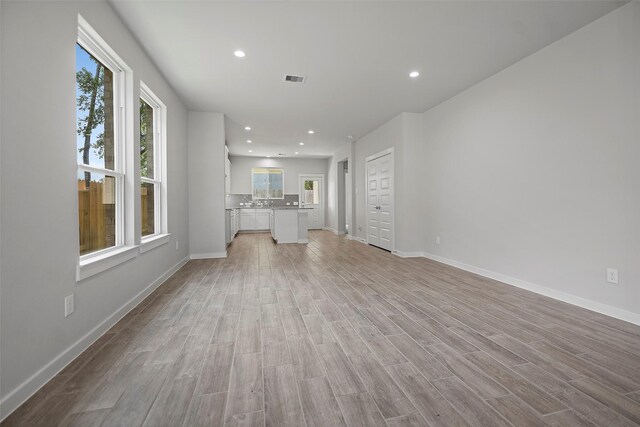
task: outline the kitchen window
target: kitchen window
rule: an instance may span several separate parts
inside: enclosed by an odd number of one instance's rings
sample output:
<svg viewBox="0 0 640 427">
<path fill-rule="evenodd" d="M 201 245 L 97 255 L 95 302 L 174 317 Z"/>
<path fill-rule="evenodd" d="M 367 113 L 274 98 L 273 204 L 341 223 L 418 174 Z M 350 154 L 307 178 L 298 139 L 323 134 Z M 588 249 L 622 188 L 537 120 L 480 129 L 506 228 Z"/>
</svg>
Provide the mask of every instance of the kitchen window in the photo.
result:
<svg viewBox="0 0 640 427">
<path fill-rule="evenodd" d="M 284 169 L 276 168 L 252 168 L 252 191 L 253 199 L 284 199 Z"/>
</svg>

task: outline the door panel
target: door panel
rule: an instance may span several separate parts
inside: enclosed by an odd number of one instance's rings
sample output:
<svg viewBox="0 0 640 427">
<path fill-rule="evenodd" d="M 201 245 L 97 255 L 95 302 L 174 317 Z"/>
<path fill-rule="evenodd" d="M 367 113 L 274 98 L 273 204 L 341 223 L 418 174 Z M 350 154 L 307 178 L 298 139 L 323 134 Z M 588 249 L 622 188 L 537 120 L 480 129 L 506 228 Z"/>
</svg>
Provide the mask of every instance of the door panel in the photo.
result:
<svg viewBox="0 0 640 427">
<path fill-rule="evenodd" d="M 368 243 L 391 251 L 393 247 L 393 162 L 391 153 L 367 162 L 367 237 Z"/>
<path fill-rule="evenodd" d="M 301 206 L 308 209 L 308 229 L 322 229 L 324 226 L 324 219 L 323 214 L 324 206 L 323 193 L 324 191 L 323 186 L 324 182 L 323 177 L 312 175 L 305 176 L 303 174 L 300 178 L 300 200 Z"/>
</svg>

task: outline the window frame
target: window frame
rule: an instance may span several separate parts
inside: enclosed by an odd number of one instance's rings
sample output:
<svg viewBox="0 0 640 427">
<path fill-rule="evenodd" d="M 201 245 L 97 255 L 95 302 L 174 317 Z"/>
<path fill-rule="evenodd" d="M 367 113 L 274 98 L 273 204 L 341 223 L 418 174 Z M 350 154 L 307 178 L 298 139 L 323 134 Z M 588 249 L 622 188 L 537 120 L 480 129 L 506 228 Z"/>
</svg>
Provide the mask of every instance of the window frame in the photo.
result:
<svg viewBox="0 0 640 427">
<path fill-rule="evenodd" d="M 169 241 L 167 212 L 166 136 L 167 110 L 166 106 L 160 99 L 144 82 L 140 80 L 140 98 L 153 109 L 153 156 L 154 178 L 142 177 L 142 171 L 138 169 L 139 182 L 138 189 L 145 183 L 154 184 L 154 233 L 143 236 L 141 227 L 139 233 L 141 240 L 141 252 L 145 252 Z M 142 208 L 140 203 L 139 216 L 141 225 Z M 141 144 L 138 140 L 138 149 Z M 139 204 L 142 198 L 138 197 Z"/>
<path fill-rule="evenodd" d="M 284 183 L 285 183 L 284 177 L 285 170 L 281 167 L 256 167 L 251 169 L 252 200 L 283 200 L 285 193 Z M 280 170 L 282 178 L 282 197 L 271 197 L 269 196 L 271 189 L 270 182 L 267 191 L 267 198 L 255 197 L 254 175 L 256 170 L 269 170 L 267 171 L 276 170 Z"/>
<path fill-rule="evenodd" d="M 88 172 L 101 174 L 115 177 L 116 193 L 115 197 L 116 205 L 115 244 L 113 246 L 81 255 L 79 237 L 77 241 L 78 264 L 76 270 L 76 280 L 79 281 L 92 276 L 132 258 L 136 255 L 136 246 L 133 237 L 130 210 L 134 208 L 127 194 L 130 193 L 130 176 L 131 152 L 127 149 L 133 142 L 130 123 L 130 100 L 129 96 L 132 78 L 132 71 L 126 64 L 82 16 L 78 14 L 78 31 L 76 43 L 113 73 L 113 98 L 114 170 L 76 162 L 76 180 L 78 172 Z M 81 218 L 77 218 L 78 224 Z M 76 213 L 78 208 L 76 204 Z"/>
</svg>

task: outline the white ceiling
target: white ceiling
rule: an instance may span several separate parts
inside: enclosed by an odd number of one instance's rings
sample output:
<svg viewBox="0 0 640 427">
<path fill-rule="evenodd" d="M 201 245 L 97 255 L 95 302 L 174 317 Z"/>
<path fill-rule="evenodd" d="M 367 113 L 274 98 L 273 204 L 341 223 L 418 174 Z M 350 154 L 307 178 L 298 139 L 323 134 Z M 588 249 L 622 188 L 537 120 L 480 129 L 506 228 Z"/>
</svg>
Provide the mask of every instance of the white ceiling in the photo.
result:
<svg viewBox="0 0 640 427">
<path fill-rule="evenodd" d="M 297 150 L 300 157 L 325 157 L 347 142 L 348 135 L 359 138 L 401 112 L 423 112 L 625 3 L 612 1 L 459 1 L 400 2 L 330 1 L 246 2 L 113 0 L 113 6 L 184 101 L 190 110 L 223 112 L 226 116 L 228 145 L 233 155 L 292 155 Z M 307 75 L 307 82 L 301 85 L 282 82 L 285 73 Z M 232 54 L 237 48 L 246 51 L 246 58 L 239 59 Z M 422 73 L 416 80 L 407 77 L 413 69 Z M 243 129 L 246 124 L 253 128 L 249 133 Z M 314 136 L 307 133 L 308 129 L 316 130 Z"/>
</svg>

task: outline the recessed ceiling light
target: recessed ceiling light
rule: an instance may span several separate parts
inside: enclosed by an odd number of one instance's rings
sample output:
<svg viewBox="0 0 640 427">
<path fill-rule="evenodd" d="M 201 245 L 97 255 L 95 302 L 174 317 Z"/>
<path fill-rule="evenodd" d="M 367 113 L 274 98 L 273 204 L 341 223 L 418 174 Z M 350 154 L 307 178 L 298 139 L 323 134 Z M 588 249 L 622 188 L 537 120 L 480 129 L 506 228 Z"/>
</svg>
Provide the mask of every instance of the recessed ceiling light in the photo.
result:
<svg viewBox="0 0 640 427">
<path fill-rule="evenodd" d="M 304 142 L 300 142 L 299 145 L 302 146 L 304 145 Z"/>
<path fill-rule="evenodd" d="M 246 142 L 250 144 L 252 143 L 252 140 L 247 140 Z"/>
<path fill-rule="evenodd" d="M 314 131 L 313 130 L 309 130 L 308 133 L 309 134 L 314 134 Z"/>
<path fill-rule="evenodd" d="M 246 56 L 246 53 L 244 51 L 240 50 L 236 50 L 234 53 L 235 56 L 239 58 L 242 58 Z"/>
<path fill-rule="evenodd" d="M 411 78 L 415 78 L 419 76 L 421 74 L 417 71 L 413 71 L 409 73 L 409 75 Z"/>
<path fill-rule="evenodd" d="M 272 156 L 268 155 L 267 154 L 266 158 L 270 158 Z"/>
<path fill-rule="evenodd" d="M 300 153 L 296 151 L 294 154 L 298 154 Z"/>
<path fill-rule="evenodd" d="M 252 150 L 248 150 L 249 153 L 252 153 Z"/>
<path fill-rule="evenodd" d="M 245 126 L 245 128 L 243 128 L 247 131 L 250 131 L 251 129 L 251 127 L 249 126 Z"/>
</svg>

